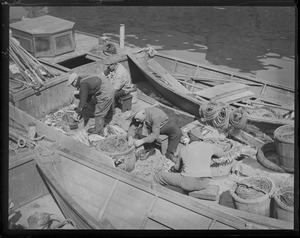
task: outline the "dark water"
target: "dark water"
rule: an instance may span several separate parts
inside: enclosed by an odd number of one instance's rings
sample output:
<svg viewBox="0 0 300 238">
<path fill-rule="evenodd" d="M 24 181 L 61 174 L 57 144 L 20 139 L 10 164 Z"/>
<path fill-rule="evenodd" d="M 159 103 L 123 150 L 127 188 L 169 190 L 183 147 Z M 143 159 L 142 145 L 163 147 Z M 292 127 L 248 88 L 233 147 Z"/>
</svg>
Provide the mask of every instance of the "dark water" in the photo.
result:
<svg viewBox="0 0 300 238">
<path fill-rule="evenodd" d="M 171 6 L 167 7 L 94 7 L 49 7 L 44 11 L 40 9 L 33 11 L 29 8 L 22 11 L 32 17 L 48 13 L 48 14 L 75 22 L 75 29 L 95 34 L 103 35 L 114 39 L 118 39 L 120 23 L 125 25 L 126 42 L 141 47 L 150 46 L 159 51 L 172 55 L 178 55 L 183 58 L 213 66 L 217 66 L 225 69 L 256 76 L 260 78 L 290 86 L 294 86 L 295 78 L 295 8 L 291 7 L 178 7 Z M 16 15 L 11 12 L 11 21 L 16 20 Z"/>
</svg>

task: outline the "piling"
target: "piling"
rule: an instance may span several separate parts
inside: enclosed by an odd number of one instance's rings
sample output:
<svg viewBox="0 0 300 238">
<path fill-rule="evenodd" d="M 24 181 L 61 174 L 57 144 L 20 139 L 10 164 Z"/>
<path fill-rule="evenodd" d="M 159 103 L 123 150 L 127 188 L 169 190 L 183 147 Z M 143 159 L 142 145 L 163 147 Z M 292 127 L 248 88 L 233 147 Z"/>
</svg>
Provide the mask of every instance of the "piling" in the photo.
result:
<svg viewBox="0 0 300 238">
<path fill-rule="evenodd" d="M 125 33 L 125 25 L 124 24 L 120 24 L 120 48 L 123 49 L 124 47 Z"/>
</svg>

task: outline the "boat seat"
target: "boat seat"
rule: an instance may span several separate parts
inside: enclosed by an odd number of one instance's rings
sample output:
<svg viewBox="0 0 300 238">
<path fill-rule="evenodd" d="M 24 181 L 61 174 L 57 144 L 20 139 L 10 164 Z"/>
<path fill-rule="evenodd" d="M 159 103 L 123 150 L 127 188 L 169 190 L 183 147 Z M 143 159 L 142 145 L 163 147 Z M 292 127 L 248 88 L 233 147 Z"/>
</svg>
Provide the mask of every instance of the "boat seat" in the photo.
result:
<svg viewBox="0 0 300 238">
<path fill-rule="evenodd" d="M 203 98 L 208 99 L 211 101 L 221 101 L 225 103 L 232 103 L 240 101 L 244 99 L 248 99 L 254 96 L 255 94 L 251 91 L 250 91 L 248 86 L 240 83 L 226 83 L 224 84 L 223 84 L 197 91 L 193 92 L 193 94 L 195 94 Z"/>
<path fill-rule="evenodd" d="M 162 155 L 166 154 L 166 153 L 168 146 L 168 136 L 166 135 L 159 135 L 159 138 L 154 142 L 156 146 L 158 146 L 160 149 Z"/>
<path fill-rule="evenodd" d="M 206 200 L 217 201 L 219 198 L 219 186 L 217 185 L 209 185 L 207 188 L 202 190 L 190 192 L 189 195 L 189 196 L 200 199 Z"/>
</svg>

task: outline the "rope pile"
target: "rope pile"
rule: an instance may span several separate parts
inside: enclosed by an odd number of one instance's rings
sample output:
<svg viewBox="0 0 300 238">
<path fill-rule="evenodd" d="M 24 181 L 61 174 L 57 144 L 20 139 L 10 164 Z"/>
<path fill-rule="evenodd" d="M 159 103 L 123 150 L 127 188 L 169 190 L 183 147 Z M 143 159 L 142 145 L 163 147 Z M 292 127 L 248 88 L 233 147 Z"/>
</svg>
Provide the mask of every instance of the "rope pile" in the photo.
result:
<svg viewBox="0 0 300 238">
<path fill-rule="evenodd" d="M 42 87 L 47 79 L 56 77 L 54 76 L 56 75 L 52 73 L 45 67 L 36 59 L 22 47 L 19 45 L 17 41 L 10 36 L 9 41 L 9 51 L 11 60 L 15 63 L 23 77 L 23 80 L 14 78 L 14 80 L 23 84 L 27 87 L 31 87 L 36 90 Z"/>
<path fill-rule="evenodd" d="M 237 108 L 232 111 L 230 115 L 229 122 L 233 127 L 237 129 L 241 129 L 245 128 L 245 127 L 247 123 L 247 113 L 244 109 L 240 108 Z"/>
<path fill-rule="evenodd" d="M 237 129 L 241 129 L 245 127 L 247 122 L 247 113 L 245 110 L 241 109 L 237 109 L 231 110 L 229 105 L 219 102 L 210 101 L 210 102 L 201 105 L 199 109 L 199 114 L 203 121 L 205 121 L 211 124 L 216 128 L 222 131 L 226 130 L 227 129 L 231 126 L 232 126 Z"/>
<path fill-rule="evenodd" d="M 228 128 L 229 126 L 229 115 L 230 111 L 229 106 L 223 103 L 219 102 L 209 102 L 201 105 L 199 111 L 200 117 L 202 117 L 204 121 L 206 121 L 210 123 L 216 128 L 220 130 L 224 130 Z"/>
</svg>

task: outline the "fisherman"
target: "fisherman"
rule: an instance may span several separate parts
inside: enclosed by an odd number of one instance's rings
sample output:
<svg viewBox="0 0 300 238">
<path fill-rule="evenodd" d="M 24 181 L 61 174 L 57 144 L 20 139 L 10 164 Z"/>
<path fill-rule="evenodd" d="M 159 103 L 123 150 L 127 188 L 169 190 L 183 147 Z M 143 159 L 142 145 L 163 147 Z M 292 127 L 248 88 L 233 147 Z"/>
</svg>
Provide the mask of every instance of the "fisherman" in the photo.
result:
<svg viewBox="0 0 300 238">
<path fill-rule="evenodd" d="M 220 157 L 224 155 L 223 149 L 213 144 L 207 143 L 189 133 L 189 137 L 190 139 L 189 144 L 181 148 L 178 158 L 177 163 L 171 167 L 170 172 L 161 171 L 154 175 L 153 180 L 154 182 L 167 187 L 173 190 L 186 194 L 189 192 L 201 190 L 207 188 L 212 177 L 212 174 L 210 166 L 211 162 L 211 159 L 213 155 Z"/>
<path fill-rule="evenodd" d="M 95 124 L 94 128 L 91 128 L 87 131 L 92 134 L 103 134 L 103 128 L 112 120 L 114 109 L 114 96 L 115 92 L 112 85 L 107 78 L 101 75 L 92 75 L 84 77 L 80 76 L 76 73 L 72 73 L 69 77 L 67 85 L 69 86 L 71 85 L 79 90 L 79 99 L 80 101 L 78 106 L 75 110 L 76 113 L 74 117 L 78 120 L 83 117 L 86 124 L 90 117 L 95 117 Z"/>
<path fill-rule="evenodd" d="M 116 61 L 109 61 L 105 64 L 109 66 L 104 70 L 103 74 L 107 77 L 112 84 L 115 90 L 115 101 L 118 101 L 119 98 L 128 94 L 129 94 L 130 90 L 133 86 L 131 83 L 131 81 L 129 73 L 123 65 Z"/>
<path fill-rule="evenodd" d="M 156 152 L 155 150 L 151 145 L 154 141 L 158 139 L 160 134 L 168 135 L 168 146 L 167 151 L 165 157 L 176 163 L 176 158 L 175 154 L 182 135 L 181 129 L 175 123 L 171 122 L 165 112 L 158 108 L 154 107 L 149 107 L 140 110 L 136 113 L 131 122 L 127 135 L 129 145 L 134 145 L 135 147 L 139 147 L 143 145 L 145 149 L 152 147 L 152 151 L 151 149 L 146 156 L 150 153 Z"/>
</svg>

